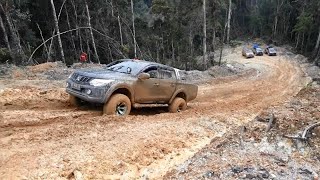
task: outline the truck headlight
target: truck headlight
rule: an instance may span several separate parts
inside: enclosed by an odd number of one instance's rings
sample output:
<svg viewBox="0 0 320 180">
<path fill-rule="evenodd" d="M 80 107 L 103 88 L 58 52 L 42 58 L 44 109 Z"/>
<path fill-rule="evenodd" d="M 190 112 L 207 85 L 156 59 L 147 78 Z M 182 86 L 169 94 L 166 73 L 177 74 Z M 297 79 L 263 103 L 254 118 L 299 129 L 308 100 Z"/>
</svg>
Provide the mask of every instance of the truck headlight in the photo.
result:
<svg viewBox="0 0 320 180">
<path fill-rule="evenodd" d="M 111 80 L 99 79 L 94 79 L 92 80 L 91 80 L 89 84 L 96 87 L 99 86 L 105 86 L 110 83 L 114 81 L 115 80 Z"/>
<path fill-rule="evenodd" d="M 68 78 L 69 80 L 71 78 L 74 73 L 71 73 Z"/>
</svg>

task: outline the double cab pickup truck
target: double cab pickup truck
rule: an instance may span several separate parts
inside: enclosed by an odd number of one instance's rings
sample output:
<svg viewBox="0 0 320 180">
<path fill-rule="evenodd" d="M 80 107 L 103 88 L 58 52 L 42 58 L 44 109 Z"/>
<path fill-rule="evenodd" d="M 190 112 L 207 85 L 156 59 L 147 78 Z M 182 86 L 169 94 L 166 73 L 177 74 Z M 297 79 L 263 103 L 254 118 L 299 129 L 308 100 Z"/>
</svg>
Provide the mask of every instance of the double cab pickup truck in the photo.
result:
<svg viewBox="0 0 320 180">
<path fill-rule="evenodd" d="M 103 104 L 103 113 L 109 115 L 117 115 L 121 116 L 128 115 L 132 108 L 147 107 L 168 106 L 169 112 L 177 112 L 186 110 L 188 102 L 196 98 L 198 90 L 198 86 L 185 82 L 182 71 L 162 64 L 141 60 L 123 59 L 112 62 L 101 69 L 86 69 L 78 70 L 71 74 L 68 79 L 66 85 L 66 90 L 69 95 L 70 104 L 77 106 L 81 103 L 84 102 Z"/>
</svg>

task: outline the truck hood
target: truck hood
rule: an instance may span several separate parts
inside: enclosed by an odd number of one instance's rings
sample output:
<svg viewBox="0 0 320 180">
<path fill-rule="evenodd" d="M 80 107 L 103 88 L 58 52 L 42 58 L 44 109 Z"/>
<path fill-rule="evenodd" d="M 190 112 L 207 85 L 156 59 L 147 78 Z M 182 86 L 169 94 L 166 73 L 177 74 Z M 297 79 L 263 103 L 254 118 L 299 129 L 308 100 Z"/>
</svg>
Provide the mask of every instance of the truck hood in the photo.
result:
<svg viewBox="0 0 320 180">
<path fill-rule="evenodd" d="M 270 48 L 269 51 L 271 53 L 276 53 L 276 50 L 272 48 Z"/>
<path fill-rule="evenodd" d="M 82 70 L 78 70 L 74 72 L 76 73 L 83 76 L 100 79 L 106 79 L 123 80 L 132 80 L 136 78 L 134 76 L 130 74 L 122 73 L 114 71 L 112 71 L 105 69 L 84 69 Z"/>
<path fill-rule="evenodd" d="M 260 48 L 256 48 L 256 52 L 262 52 L 264 51 Z"/>
</svg>

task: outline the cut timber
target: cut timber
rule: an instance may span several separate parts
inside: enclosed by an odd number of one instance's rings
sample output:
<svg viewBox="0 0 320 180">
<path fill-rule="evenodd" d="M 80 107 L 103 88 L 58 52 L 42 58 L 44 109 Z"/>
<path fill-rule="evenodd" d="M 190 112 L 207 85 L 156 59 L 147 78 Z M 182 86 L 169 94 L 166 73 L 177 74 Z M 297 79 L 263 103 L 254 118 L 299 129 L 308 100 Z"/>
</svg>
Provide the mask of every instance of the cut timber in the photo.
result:
<svg viewBox="0 0 320 180">
<path fill-rule="evenodd" d="M 269 132 L 272 127 L 273 123 L 274 125 L 274 120 L 275 118 L 273 112 L 270 116 L 270 117 L 267 128 L 266 129 L 267 132 Z"/>
<path fill-rule="evenodd" d="M 245 134 L 246 128 L 245 126 L 241 126 L 240 131 L 240 145 L 241 149 L 244 149 L 244 145 L 243 136 L 244 132 Z"/>
<path fill-rule="evenodd" d="M 267 125 L 266 130 L 267 132 L 270 131 L 271 127 L 272 129 L 273 124 L 275 124 L 275 119 L 276 119 L 273 113 L 269 113 L 268 117 L 264 116 L 266 115 L 261 115 L 263 116 L 262 118 L 260 113 L 260 116 L 256 116 L 255 119 L 257 121 L 265 123 L 268 123 L 268 127 Z"/>
<path fill-rule="evenodd" d="M 302 133 L 303 134 L 299 133 L 299 134 L 295 136 L 286 135 L 283 137 L 294 139 L 303 140 L 301 141 L 306 141 L 311 137 L 310 134 L 312 131 L 314 129 L 319 126 L 320 126 L 320 122 L 313 124 L 306 127 Z"/>
</svg>

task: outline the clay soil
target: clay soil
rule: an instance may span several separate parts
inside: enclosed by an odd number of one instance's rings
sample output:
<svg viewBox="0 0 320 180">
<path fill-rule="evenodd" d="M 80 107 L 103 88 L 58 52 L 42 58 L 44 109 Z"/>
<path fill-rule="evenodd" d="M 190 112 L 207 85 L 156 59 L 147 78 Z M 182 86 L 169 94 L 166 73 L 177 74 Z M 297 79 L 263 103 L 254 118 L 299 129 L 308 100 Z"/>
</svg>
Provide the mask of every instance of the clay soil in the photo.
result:
<svg viewBox="0 0 320 180">
<path fill-rule="evenodd" d="M 240 54 L 241 49 L 238 48 L 224 58 L 229 62 L 233 61 L 243 64 L 246 70 L 236 75 L 220 78 L 214 78 L 200 85 L 197 99 L 188 104 L 188 109 L 184 112 L 173 114 L 167 112 L 166 108 L 146 108 L 133 111 L 131 115 L 124 118 L 101 115 L 101 107 L 90 106 L 72 107 L 68 102 L 68 96 L 63 89 L 64 81 L 32 80 L 1 80 L 2 88 L 0 92 L 0 179 L 65 179 L 72 178 L 75 171 L 80 173 L 84 179 L 133 179 L 142 178 L 159 179 L 164 178 L 166 174 L 185 162 L 217 138 L 225 137 L 249 122 L 267 108 L 287 102 L 309 83 L 310 79 L 308 79 L 299 64 L 283 56 L 270 57 L 266 56 L 244 59 Z"/>
</svg>

